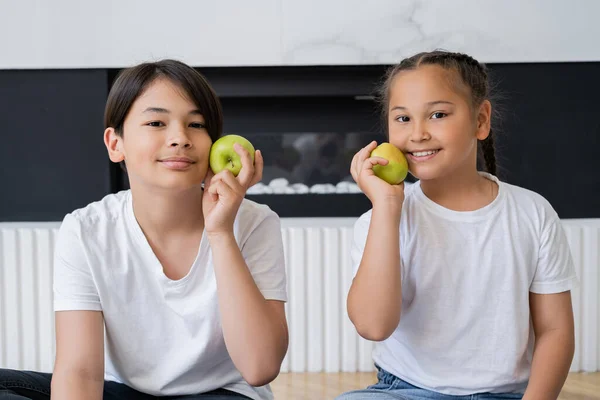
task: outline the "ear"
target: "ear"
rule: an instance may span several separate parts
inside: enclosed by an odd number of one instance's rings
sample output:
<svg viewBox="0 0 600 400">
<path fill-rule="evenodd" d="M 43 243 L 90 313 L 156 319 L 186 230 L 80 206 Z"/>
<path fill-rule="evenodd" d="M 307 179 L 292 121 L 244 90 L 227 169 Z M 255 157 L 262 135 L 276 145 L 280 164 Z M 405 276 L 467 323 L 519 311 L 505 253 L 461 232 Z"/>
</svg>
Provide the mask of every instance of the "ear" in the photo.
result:
<svg viewBox="0 0 600 400">
<path fill-rule="evenodd" d="M 108 152 L 110 160 L 115 163 L 118 163 L 124 160 L 125 158 L 123 150 L 123 138 L 117 134 L 114 128 L 110 127 L 105 130 L 104 135 L 104 142 Z"/>
<path fill-rule="evenodd" d="M 477 123 L 476 136 L 478 140 L 483 140 L 487 138 L 489 134 L 491 127 L 491 116 L 492 108 L 491 104 L 489 100 L 484 100 L 479 108 L 477 115 Z"/>
</svg>

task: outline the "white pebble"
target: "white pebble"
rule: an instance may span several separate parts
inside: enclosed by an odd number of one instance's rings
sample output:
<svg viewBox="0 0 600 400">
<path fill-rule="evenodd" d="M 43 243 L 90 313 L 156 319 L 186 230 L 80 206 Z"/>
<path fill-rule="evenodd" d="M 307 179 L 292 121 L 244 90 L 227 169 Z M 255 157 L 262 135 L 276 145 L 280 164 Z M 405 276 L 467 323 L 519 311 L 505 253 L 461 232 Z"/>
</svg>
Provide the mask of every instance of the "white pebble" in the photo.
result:
<svg viewBox="0 0 600 400">
<path fill-rule="evenodd" d="M 269 186 L 273 188 L 277 187 L 279 188 L 286 187 L 289 185 L 289 181 L 287 179 L 283 178 L 277 178 L 270 181 Z"/>
<path fill-rule="evenodd" d="M 348 189 L 350 193 L 360 193 L 362 192 L 356 183 L 351 183 Z"/>
<path fill-rule="evenodd" d="M 291 184 L 291 188 L 295 191 L 293 192 L 299 194 L 304 194 L 309 193 L 309 187 L 301 183 L 297 183 L 292 185 Z"/>
</svg>

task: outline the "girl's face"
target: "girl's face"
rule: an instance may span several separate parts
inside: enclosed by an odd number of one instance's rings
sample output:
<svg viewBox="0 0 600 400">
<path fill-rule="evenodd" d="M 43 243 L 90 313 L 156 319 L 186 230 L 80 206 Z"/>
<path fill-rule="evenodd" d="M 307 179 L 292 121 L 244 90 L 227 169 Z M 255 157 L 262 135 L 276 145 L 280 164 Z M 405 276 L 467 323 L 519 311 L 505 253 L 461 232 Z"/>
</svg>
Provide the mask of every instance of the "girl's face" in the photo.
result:
<svg viewBox="0 0 600 400">
<path fill-rule="evenodd" d="M 470 90 L 463 84 L 455 71 L 449 71 L 437 65 L 424 65 L 414 70 L 401 71 L 393 80 L 390 89 L 388 115 L 389 140 L 406 155 L 411 173 L 420 180 L 435 179 L 476 168 L 477 140 L 482 140 L 489 134 L 491 106 L 489 101 L 484 101 L 475 114 L 470 103 Z"/>
<path fill-rule="evenodd" d="M 135 100 L 124 122 L 122 137 L 117 136 L 112 128 L 106 129 L 105 138 L 111 159 L 114 163 L 125 159 L 131 186 L 142 185 L 173 190 L 185 190 L 202 183 L 207 173 L 209 154 L 212 141 L 205 127 L 204 118 L 195 105 L 180 87 L 165 79 L 158 78 Z"/>
</svg>

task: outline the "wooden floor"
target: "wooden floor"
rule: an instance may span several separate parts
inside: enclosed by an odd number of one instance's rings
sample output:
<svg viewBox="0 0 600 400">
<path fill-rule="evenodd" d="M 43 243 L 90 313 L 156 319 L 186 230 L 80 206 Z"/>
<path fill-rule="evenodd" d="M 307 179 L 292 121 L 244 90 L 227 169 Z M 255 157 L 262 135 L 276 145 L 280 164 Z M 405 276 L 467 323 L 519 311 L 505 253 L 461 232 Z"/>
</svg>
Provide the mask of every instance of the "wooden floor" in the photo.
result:
<svg viewBox="0 0 600 400">
<path fill-rule="evenodd" d="M 338 395 L 346 391 L 364 388 L 375 381 L 375 373 L 342 373 L 338 374 L 316 373 L 307 373 L 303 374 L 287 373 L 279 376 L 272 384 L 275 400 L 332 400 Z M 561 400 L 600 400 L 600 373 L 592 374 L 571 374 L 559 398 Z"/>
</svg>

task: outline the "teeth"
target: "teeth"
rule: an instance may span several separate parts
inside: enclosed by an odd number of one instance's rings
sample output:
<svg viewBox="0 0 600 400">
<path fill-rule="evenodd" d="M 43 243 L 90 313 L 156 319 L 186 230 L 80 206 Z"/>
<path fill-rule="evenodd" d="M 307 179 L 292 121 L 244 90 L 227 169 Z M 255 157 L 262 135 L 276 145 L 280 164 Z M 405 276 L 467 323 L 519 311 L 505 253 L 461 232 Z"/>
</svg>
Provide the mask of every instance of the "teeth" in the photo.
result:
<svg viewBox="0 0 600 400">
<path fill-rule="evenodd" d="M 437 150 L 431 150 L 431 151 L 413 152 L 412 154 L 417 157 L 421 157 L 431 155 L 437 152 Z"/>
</svg>

